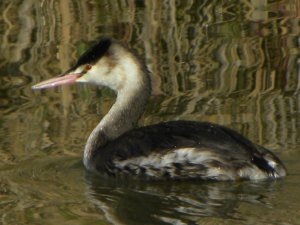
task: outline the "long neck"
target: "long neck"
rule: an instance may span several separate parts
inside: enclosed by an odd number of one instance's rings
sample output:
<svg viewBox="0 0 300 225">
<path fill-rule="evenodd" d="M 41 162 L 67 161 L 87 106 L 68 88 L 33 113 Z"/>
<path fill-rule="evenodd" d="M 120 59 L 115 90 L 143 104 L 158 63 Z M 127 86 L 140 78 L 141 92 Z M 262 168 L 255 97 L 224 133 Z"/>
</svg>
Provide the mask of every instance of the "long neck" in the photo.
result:
<svg viewBox="0 0 300 225">
<path fill-rule="evenodd" d="M 141 68 L 140 63 L 125 62 L 125 67 L 117 71 L 120 73 L 124 73 L 125 80 L 122 88 L 117 91 L 117 96 L 116 101 L 110 110 L 95 128 L 90 135 L 86 144 L 84 152 L 84 163 L 87 169 L 93 170 L 93 157 L 97 151 L 101 151 L 101 147 L 105 145 L 106 143 L 115 139 L 126 132 L 137 126 L 139 119 L 143 113 L 151 91 L 151 85 L 149 75 L 145 69 Z"/>
</svg>

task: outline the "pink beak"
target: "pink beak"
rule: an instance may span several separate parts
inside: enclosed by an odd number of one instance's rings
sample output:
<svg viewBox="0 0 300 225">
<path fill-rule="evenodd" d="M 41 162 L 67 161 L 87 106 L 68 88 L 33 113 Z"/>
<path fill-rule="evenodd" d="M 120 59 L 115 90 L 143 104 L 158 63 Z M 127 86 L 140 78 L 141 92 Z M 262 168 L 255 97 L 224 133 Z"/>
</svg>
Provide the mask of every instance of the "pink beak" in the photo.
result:
<svg viewBox="0 0 300 225">
<path fill-rule="evenodd" d="M 70 84 L 76 82 L 76 79 L 83 75 L 83 73 L 72 73 L 53 78 L 43 81 L 33 86 L 32 85 L 32 89 L 36 90 L 37 89 L 43 89 L 50 88 L 66 84 Z"/>
</svg>

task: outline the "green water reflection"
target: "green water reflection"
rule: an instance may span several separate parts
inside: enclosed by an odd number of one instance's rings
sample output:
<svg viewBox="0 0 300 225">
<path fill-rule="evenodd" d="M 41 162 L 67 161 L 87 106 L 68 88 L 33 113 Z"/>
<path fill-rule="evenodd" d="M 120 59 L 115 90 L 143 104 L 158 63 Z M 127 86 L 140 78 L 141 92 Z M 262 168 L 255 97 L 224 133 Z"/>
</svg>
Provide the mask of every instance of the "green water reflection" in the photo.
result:
<svg viewBox="0 0 300 225">
<path fill-rule="evenodd" d="M 300 224 L 300 165 L 300 121 L 299 28 L 300 2 L 295 0 L 267 1 L 124 1 L 67 1 L 59 0 L 39 1 L 35 0 L 17 1 L 1 0 L 0 8 L 0 117 L 0 223 L 7 224 L 179 224 Z M 140 124 L 149 124 L 165 120 L 178 119 L 206 120 L 228 126 L 240 132 L 255 142 L 274 150 L 284 160 L 290 176 L 280 181 L 253 183 L 249 182 L 235 183 L 167 182 L 150 183 L 121 181 L 95 177 L 86 173 L 80 161 L 83 147 L 88 135 L 112 104 L 115 96 L 110 90 L 85 85 L 59 88 L 36 93 L 29 88 L 35 83 L 58 74 L 74 63 L 78 55 L 84 51 L 90 42 L 103 35 L 110 36 L 128 43 L 144 59 L 152 73 L 153 95 Z"/>
</svg>

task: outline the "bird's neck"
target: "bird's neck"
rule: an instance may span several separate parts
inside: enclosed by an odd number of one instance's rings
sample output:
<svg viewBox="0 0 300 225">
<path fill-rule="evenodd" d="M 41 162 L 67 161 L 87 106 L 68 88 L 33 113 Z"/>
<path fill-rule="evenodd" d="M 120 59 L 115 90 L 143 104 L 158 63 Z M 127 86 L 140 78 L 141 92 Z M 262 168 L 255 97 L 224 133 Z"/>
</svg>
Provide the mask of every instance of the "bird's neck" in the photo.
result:
<svg viewBox="0 0 300 225">
<path fill-rule="evenodd" d="M 98 151 L 108 142 L 117 138 L 126 132 L 137 126 L 139 118 L 142 116 L 151 91 L 151 85 L 148 73 L 138 65 L 132 64 L 130 69 L 123 68 L 124 75 L 126 75 L 122 89 L 117 91 L 117 96 L 116 101 L 109 111 L 96 127 L 94 129 L 90 135 L 86 144 L 84 152 L 84 163 L 87 169 L 93 170 L 93 158 Z"/>
</svg>

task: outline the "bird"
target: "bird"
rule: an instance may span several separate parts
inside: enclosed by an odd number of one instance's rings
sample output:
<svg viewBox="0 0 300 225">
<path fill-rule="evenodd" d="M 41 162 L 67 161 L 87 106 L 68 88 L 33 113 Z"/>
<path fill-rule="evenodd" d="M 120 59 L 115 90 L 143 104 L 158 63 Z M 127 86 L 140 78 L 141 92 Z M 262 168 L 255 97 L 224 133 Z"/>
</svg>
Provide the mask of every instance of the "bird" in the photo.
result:
<svg viewBox="0 0 300 225">
<path fill-rule="evenodd" d="M 279 179 L 287 175 L 286 167 L 276 155 L 264 147 L 252 142 L 241 134 L 230 128 L 214 123 L 203 121 L 180 120 L 166 121 L 145 126 L 139 126 L 139 121 L 144 111 L 151 94 L 151 84 L 150 73 L 142 59 L 137 55 L 135 51 L 120 41 L 109 37 L 100 38 L 78 58 L 77 62 L 69 69 L 56 77 L 43 81 L 31 87 L 35 90 L 44 89 L 74 83 L 88 83 L 100 86 L 105 86 L 113 90 L 116 94 L 116 100 L 108 112 L 90 134 L 84 148 L 83 163 L 87 171 L 93 173 L 110 177 L 127 177 L 135 179 L 156 180 L 185 180 L 189 179 L 223 181 Z"/>
</svg>

